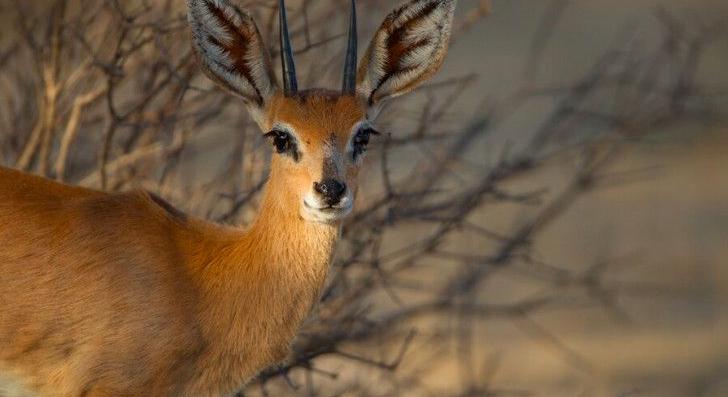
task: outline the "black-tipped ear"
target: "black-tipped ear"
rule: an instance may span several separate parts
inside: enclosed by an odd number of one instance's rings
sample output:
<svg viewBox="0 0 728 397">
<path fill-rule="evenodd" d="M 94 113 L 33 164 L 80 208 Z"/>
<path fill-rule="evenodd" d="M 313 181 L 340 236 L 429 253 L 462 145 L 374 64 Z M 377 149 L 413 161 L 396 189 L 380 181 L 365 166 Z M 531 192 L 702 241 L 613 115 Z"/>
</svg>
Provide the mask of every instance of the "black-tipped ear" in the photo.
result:
<svg viewBox="0 0 728 397">
<path fill-rule="evenodd" d="M 376 33 L 359 67 L 357 91 L 368 98 L 370 105 L 376 105 L 384 100 L 404 94 L 416 88 L 434 74 L 443 63 L 448 47 L 451 32 L 456 0 L 412 0 L 396 9 L 386 18 Z"/>
<path fill-rule="evenodd" d="M 244 99 L 255 119 L 259 119 L 268 101 L 278 88 L 272 71 L 270 59 L 256 25 L 251 16 L 225 0 L 188 0 L 188 18 L 193 34 L 193 46 L 203 69 L 208 77 L 230 92 Z"/>
</svg>

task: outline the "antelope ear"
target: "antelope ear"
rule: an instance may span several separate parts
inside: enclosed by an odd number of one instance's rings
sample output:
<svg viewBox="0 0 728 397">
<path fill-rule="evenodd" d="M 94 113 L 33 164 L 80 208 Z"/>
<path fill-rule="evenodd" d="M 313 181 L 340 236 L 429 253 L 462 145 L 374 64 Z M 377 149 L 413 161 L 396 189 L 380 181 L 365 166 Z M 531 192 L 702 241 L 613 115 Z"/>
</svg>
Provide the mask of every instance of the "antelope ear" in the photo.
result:
<svg viewBox="0 0 728 397">
<path fill-rule="evenodd" d="M 388 15 L 377 31 L 359 67 L 357 78 L 357 91 L 368 99 L 370 105 L 376 105 L 387 99 L 401 95 L 413 90 L 433 75 L 443 63 L 449 43 L 456 0 L 411 0 Z"/>
<path fill-rule="evenodd" d="M 188 0 L 188 19 L 192 29 L 193 45 L 199 61 L 206 75 L 226 90 L 242 98 L 247 105 L 254 119 L 260 124 L 267 104 L 278 88 L 272 69 L 270 58 L 263 43 L 257 27 L 251 16 L 225 0 Z"/>
</svg>

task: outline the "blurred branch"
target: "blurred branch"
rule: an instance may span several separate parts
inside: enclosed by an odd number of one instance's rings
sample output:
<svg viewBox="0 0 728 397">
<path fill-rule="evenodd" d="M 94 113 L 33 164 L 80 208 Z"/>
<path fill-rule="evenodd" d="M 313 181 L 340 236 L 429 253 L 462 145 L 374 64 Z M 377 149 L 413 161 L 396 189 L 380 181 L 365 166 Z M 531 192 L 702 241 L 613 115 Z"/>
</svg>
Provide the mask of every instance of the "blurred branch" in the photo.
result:
<svg viewBox="0 0 728 397">
<path fill-rule="evenodd" d="M 360 206 L 347 222 L 329 281 L 320 304 L 295 343 L 289 361 L 265 371 L 238 395 L 299 395 L 398 396 L 406 386 L 432 396 L 527 396 L 529 391 L 492 387 L 492 372 L 480 380 L 474 367 L 481 353 L 473 348 L 476 326 L 485 321 L 512 322 L 526 336 L 556 352 L 570 367 L 588 371 L 592 363 L 533 318 L 548 310 L 597 306 L 624 322 L 629 318 L 617 305 L 619 294 L 642 292 L 661 293 L 655 285 L 608 284 L 606 277 L 620 269 L 606 258 L 584 272 L 538 260 L 533 248 L 580 199 L 600 189 L 654 178 L 655 169 L 614 170 L 627 148 L 688 119 L 709 123 L 726 122 L 722 90 L 701 87 L 696 74 L 709 44 L 726 37 L 725 23 L 694 28 L 663 10 L 656 11 L 662 39 L 650 52 L 636 46 L 634 32 L 628 31 L 580 78 L 560 84 L 536 85 L 540 63 L 569 1 L 553 0 L 548 4 L 527 57 L 522 88 L 498 102 L 486 97 L 473 115 L 462 114 L 463 103 L 472 99 L 477 73 L 451 77 L 423 87 L 413 99 L 414 109 L 391 106 L 377 122 L 384 132 L 380 142 L 374 142 L 366 166 L 372 169 L 358 199 Z M 263 140 L 237 102 L 201 78 L 190 49 L 183 2 L 68 0 L 49 3 L 15 1 L 11 8 L 17 14 L 6 44 L 0 41 L 0 101 L 3 105 L 0 161 L 61 180 L 111 191 L 139 187 L 160 192 L 189 211 L 226 223 L 246 223 L 255 212 L 268 172 Z M 348 14 L 348 2 L 334 0 L 306 0 L 290 12 L 302 14 L 291 27 L 304 82 L 317 85 L 337 81 L 344 38 L 339 30 Z M 426 391 L 425 376 L 437 359 L 418 363 L 418 343 L 435 352 L 445 351 L 457 341 L 461 375 L 446 394 Z M 496 273 L 516 271 L 523 280 L 543 287 L 541 292 L 508 302 L 491 302 L 478 295 Z M 549 97 L 554 107 L 543 114 L 543 123 L 519 133 L 513 142 L 502 142 L 497 136 L 515 136 L 507 123 L 521 116 L 530 101 Z M 247 1 L 269 46 L 275 47 L 277 5 L 262 1 Z M 463 37 L 490 13 L 490 1 L 484 0 L 463 11 L 454 38 Z M 510 228 L 491 222 L 491 212 L 517 208 L 519 218 Z M 541 175 L 556 164 L 566 169 L 557 183 L 545 182 Z M 378 26 L 380 12 L 360 12 L 362 28 Z M 377 370 L 380 382 L 366 382 L 348 369 Z M 377 10 L 389 2 L 374 0 L 360 3 L 362 10 Z M 485 364 L 494 373 L 498 363 Z"/>
</svg>

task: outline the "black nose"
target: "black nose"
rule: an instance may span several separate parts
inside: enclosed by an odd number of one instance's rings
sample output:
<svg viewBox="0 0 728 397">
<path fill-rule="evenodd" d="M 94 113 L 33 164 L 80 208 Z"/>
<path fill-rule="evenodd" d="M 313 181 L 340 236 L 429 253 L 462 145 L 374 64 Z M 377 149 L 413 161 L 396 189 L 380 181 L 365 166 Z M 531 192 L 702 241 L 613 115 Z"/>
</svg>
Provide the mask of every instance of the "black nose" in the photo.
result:
<svg viewBox="0 0 728 397">
<path fill-rule="evenodd" d="M 330 206 L 338 204 L 341 198 L 346 191 L 346 185 L 334 179 L 328 178 L 320 183 L 316 182 L 314 184 L 314 190 L 320 194 L 323 198 L 326 204 Z"/>
</svg>

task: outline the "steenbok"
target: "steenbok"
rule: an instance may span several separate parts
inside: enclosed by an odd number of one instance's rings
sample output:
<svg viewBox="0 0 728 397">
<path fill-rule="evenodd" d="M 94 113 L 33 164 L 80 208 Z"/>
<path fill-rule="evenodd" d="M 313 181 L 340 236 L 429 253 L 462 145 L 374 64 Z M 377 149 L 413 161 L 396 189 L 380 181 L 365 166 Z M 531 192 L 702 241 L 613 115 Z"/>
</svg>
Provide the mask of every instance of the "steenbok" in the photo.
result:
<svg viewBox="0 0 728 397">
<path fill-rule="evenodd" d="M 282 87 L 277 83 L 266 47 L 251 16 L 226 0 L 187 0 L 194 47 L 204 72 L 224 89 L 239 96 L 276 151 L 257 220 L 247 230 L 219 225 L 183 214 L 158 197 L 143 191 L 113 194 L 65 185 L 0 167 L 0 378 L 8 379 L 37 396 L 222 396 L 234 393 L 261 370 L 285 359 L 298 328 L 319 298 L 343 219 L 352 211 L 357 188 L 357 175 L 370 137 L 377 134 L 371 123 L 384 101 L 415 89 L 439 69 L 447 50 L 456 0 L 412 0 L 391 12 L 380 26 L 357 69 L 356 5 L 352 4 L 342 88 L 336 91 L 321 89 L 299 90 L 283 4 L 280 0 L 280 39 L 283 78 Z"/>
</svg>

